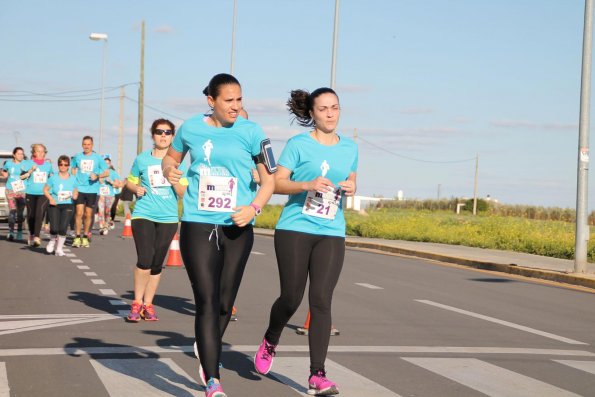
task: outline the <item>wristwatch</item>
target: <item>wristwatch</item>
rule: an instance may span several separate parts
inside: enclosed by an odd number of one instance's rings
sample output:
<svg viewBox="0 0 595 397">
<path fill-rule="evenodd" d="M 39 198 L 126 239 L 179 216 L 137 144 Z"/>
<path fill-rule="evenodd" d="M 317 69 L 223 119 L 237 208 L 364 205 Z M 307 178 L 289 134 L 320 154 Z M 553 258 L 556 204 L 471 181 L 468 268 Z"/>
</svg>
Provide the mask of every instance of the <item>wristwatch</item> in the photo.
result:
<svg viewBox="0 0 595 397">
<path fill-rule="evenodd" d="M 262 211 L 261 207 L 253 203 L 250 204 L 250 205 L 255 211 L 255 216 L 256 216 L 260 215 Z"/>
</svg>

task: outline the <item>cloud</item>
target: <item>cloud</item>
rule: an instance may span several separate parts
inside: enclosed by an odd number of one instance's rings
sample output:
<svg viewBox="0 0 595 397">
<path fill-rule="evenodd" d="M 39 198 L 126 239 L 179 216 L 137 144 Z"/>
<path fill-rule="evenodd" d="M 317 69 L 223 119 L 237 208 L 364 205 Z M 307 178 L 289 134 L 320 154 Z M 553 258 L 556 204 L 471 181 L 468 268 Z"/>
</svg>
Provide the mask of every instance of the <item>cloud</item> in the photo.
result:
<svg viewBox="0 0 595 397">
<path fill-rule="evenodd" d="M 541 129 L 546 130 L 567 131 L 571 130 L 573 131 L 578 129 L 578 124 L 574 123 L 540 123 L 522 120 L 509 120 L 505 119 L 503 120 L 499 120 L 491 121 L 490 125 L 500 128 L 515 129 Z"/>
<path fill-rule="evenodd" d="M 351 85 L 348 84 L 344 85 L 338 85 L 336 91 L 339 95 L 346 93 L 363 93 L 368 92 L 372 89 L 371 88 L 370 86 L 358 85 L 353 84 Z"/>
<path fill-rule="evenodd" d="M 160 25 L 154 29 L 154 32 L 160 34 L 169 34 L 173 32 L 173 28 L 171 26 L 167 25 Z"/>
<path fill-rule="evenodd" d="M 287 112 L 285 102 L 284 100 L 274 99 L 265 99 L 253 99 L 245 100 L 243 104 L 250 117 L 253 115 L 264 116 L 287 116 Z"/>
<path fill-rule="evenodd" d="M 408 109 L 403 109 L 399 111 L 400 114 L 407 115 L 429 114 L 435 112 L 435 109 L 429 108 L 406 108 Z"/>
</svg>

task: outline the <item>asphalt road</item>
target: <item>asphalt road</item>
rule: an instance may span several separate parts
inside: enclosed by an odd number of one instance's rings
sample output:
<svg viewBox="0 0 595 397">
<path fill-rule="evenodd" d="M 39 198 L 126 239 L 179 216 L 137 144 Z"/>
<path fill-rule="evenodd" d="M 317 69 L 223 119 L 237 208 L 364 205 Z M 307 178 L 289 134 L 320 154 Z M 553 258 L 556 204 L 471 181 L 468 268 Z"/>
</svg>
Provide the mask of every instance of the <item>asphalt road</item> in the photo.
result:
<svg viewBox="0 0 595 397">
<path fill-rule="evenodd" d="M 339 384 L 342 396 L 358 397 L 365 396 L 595 396 L 595 294 L 417 259 L 348 249 L 343 272 L 333 300 L 334 324 L 342 334 L 332 337 L 327 363 L 328 376 Z M 89 249 L 71 249 L 71 257 L 48 256 L 42 248 L 33 250 L 20 243 L 11 243 L 0 238 L 0 396 L 100 396 L 203 396 L 203 387 L 197 384 L 197 362 L 192 353 L 194 304 L 184 268 L 167 267 L 155 302 L 160 321 L 129 324 L 121 318 L 132 298 L 132 270 L 136 258 L 133 240 L 120 238 L 118 229 L 107 236 L 95 236 Z M 303 303 L 283 334 L 272 371 L 267 377 L 255 374 L 251 360 L 266 328 L 270 306 L 279 292 L 272 238 L 258 235 L 236 304 L 239 320 L 230 324 L 224 340 L 222 382 L 228 396 L 304 396 L 309 365 L 307 337 L 295 334 L 306 318 L 307 304 Z"/>
</svg>

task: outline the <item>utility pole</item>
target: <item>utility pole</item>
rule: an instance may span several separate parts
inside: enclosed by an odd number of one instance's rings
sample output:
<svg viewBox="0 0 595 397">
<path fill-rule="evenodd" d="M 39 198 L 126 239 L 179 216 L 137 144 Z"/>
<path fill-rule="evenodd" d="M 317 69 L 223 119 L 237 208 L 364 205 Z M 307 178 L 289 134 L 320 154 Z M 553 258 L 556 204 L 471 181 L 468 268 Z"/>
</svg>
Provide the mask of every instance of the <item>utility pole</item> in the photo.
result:
<svg viewBox="0 0 595 397">
<path fill-rule="evenodd" d="M 143 129 L 144 107 L 144 58 L 145 36 L 145 22 L 143 19 L 142 23 L 141 36 L 141 48 L 140 71 L 140 79 L 138 97 L 138 115 L 137 148 L 137 154 L 141 153 L 143 149 Z"/>
<path fill-rule="evenodd" d="M 334 19 L 333 42 L 332 54 L 331 77 L 331 89 L 335 90 L 336 70 L 336 66 L 337 44 L 338 40 L 339 20 L 339 12 L 340 0 L 335 0 L 335 14 Z"/>
<path fill-rule="evenodd" d="M 118 160 L 117 169 L 119 174 L 122 175 L 123 147 L 123 140 L 124 118 L 124 107 L 125 91 L 125 87 L 121 85 L 120 90 L 120 121 L 119 126 L 118 149 Z"/>
<path fill-rule="evenodd" d="M 474 188 L 473 209 L 473 215 L 477 215 L 477 198 L 478 178 L 478 174 L 479 156 L 480 155 L 476 154 L 475 179 L 474 177 Z"/>
<path fill-rule="evenodd" d="M 237 5 L 237 0 L 234 0 L 233 16 L 232 27 L 232 40 L 231 53 L 230 70 L 230 74 L 233 75 L 234 71 L 235 48 L 235 33 L 236 27 Z"/>
<path fill-rule="evenodd" d="M 585 273 L 586 271 L 589 234 L 588 215 L 588 183 L 589 149 L 590 105 L 591 78 L 593 14 L 593 0 L 586 0 L 585 5 L 582 62 L 582 68 L 580 102 L 579 138 L 578 151 L 577 184 L 576 222 L 575 245 L 575 262 L 574 271 L 577 273 Z"/>
</svg>

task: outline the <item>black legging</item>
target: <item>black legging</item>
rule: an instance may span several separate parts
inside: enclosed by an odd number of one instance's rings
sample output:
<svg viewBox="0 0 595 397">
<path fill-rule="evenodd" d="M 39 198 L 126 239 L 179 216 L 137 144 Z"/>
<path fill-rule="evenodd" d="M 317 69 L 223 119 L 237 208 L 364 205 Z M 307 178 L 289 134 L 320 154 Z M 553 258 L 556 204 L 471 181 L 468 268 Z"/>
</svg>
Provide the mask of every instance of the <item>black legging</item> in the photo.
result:
<svg viewBox="0 0 595 397">
<path fill-rule="evenodd" d="M 26 194 L 27 218 L 29 232 L 31 236 L 39 237 L 41 229 L 49 202 L 49 201 L 44 195 L 40 195 Z"/>
<path fill-rule="evenodd" d="M 178 223 L 164 223 L 154 222 L 150 220 L 138 218 L 131 221 L 131 226 L 138 258 L 136 266 L 140 269 L 149 270 L 151 275 L 159 275 L 162 271 L 163 263 L 168 251 L 171 242 L 178 228 Z"/>
<path fill-rule="evenodd" d="M 235 226 L 225 226 L 183 221 L 181 225 L 180 238 L 180 250 L 192 288 L 196 305 L 195 326 L 195 334 L 201 363 L 207 380 L 212 377 L 219 379 L 219 366 L 223 336 L 230 320 L 233 306 L 254 241 L 253 229 L 251 225 L 242 228 Z"/>
<path fill-rule="evenodd" d="M 60 236 L 65 236 L 71 220 L 73 216 L 74 212 L 74 204 L 60 204 L 52 207 L 51 204 L 48 208 L 48 214 L 50 226 L 50 234 L 53 236 L 59 235 Z"/>
<path fill-rule="evenodd" d="M 265 335 L 266 340 L 273 345 L 277 345 L 284 328 L 301 303 L 309 274 L 310 283 L 309 292 L 310 324 L 308 337 L 309 343 L 311 371 L 324 370 L 324 365 L 328 349 L 332 324 L 331 307 L 333 292 L 337 284 L 343 265 L 345 249 L 345 239 L 341 237 L 326 236 L 283 230 L 275 230 L 274 241 L 280 280 L 281 292 L 280 297 L 276 300 L 271 309 L 269 326 Z"/>
</svg>

